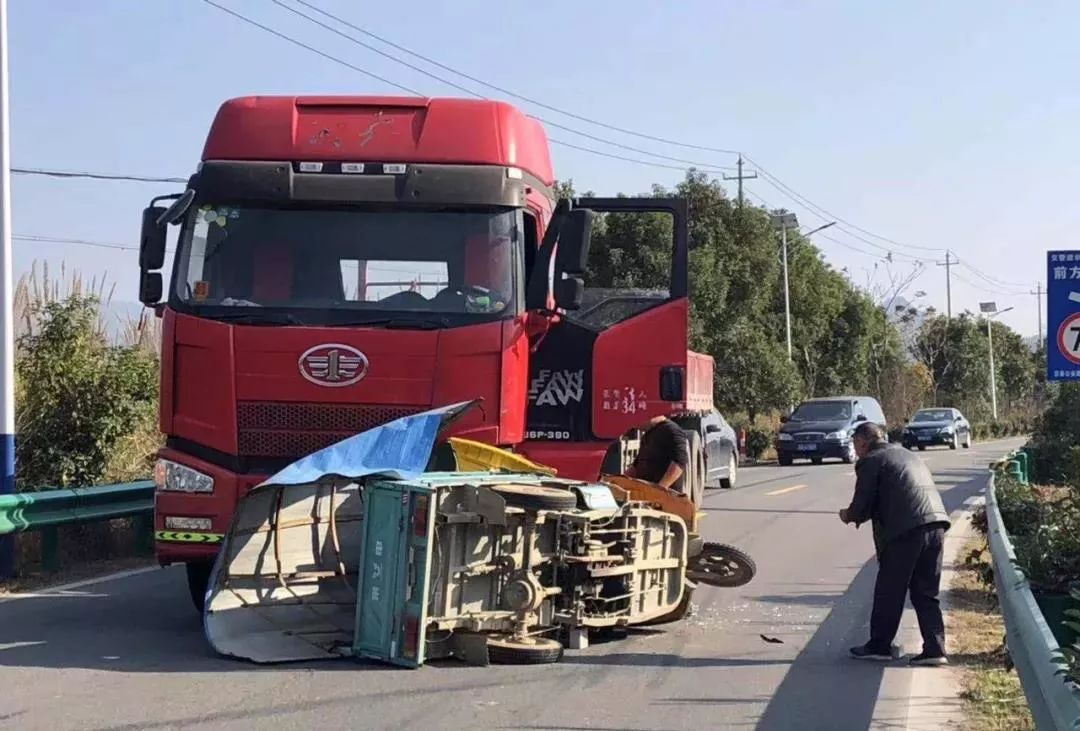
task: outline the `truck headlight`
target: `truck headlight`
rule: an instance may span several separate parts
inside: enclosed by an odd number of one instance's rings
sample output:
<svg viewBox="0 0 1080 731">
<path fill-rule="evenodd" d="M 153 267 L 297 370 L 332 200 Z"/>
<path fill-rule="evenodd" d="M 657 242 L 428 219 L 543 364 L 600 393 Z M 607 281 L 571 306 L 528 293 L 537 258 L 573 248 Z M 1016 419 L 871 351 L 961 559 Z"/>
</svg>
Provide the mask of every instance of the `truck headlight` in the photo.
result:
<svg viewBox="0 0 1080 731">
<path fill-rule="evenodd" d="M 158 490 L 193 493 L 212 493 L 214 486 L 214 478 L 184 465 L 167 460 L 158 460 L 154 472 L 155 483 Z"/>
<path fill-rule="evenodd" d="M 846 431 L 834 431 L 836 432 L 827 433 L 824 437 L 828 440 L 838 440 L 842 441 L 847 439 L 847 435 Z"/>
<path fill-rule="evenodd" d="M 939 428 L 939 433 L 946 435 L 951 435 L 953 432 L 953 427 L 949 426 Z"/>
<path fill-rule="evenodd" d="M 782 442 L 793 441 L 792 435 L 787 433 L 778 433 L 778 440 Z"/>
</svg>

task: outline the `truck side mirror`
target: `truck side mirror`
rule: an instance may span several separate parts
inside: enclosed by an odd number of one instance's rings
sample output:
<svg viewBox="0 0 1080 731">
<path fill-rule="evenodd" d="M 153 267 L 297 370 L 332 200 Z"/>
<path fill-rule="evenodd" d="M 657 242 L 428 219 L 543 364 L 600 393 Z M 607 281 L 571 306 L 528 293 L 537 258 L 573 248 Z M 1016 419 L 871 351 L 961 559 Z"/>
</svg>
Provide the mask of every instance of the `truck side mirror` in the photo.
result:
<svg viewBox="0 0 1080 731">
<path fill-rule="evenodd" d="M 587 270 L 589 252 L 591 244 L 591 234 L 595 213 L 587 209 L 573 209 L 563 221 L 559 235 L 556 257 L 556 273 L 563 272 L 572 275 L 581 275 Z"/>
<path fill-rule="evenodd" d="M 160 302 L 163 292 L 163 280 L 160 272 L 150 272 L 142 271 L 140 280 L 139 295 L 140 302 L 149 307 L 156 305 Z"/>
<path fill-rule="evenodd" d="M 863 414 L 858 414 L 855 420 L 857 422 L 864 422 L 868 421 L 867 417 Z"/>
<path fill-rule="evenodd" d="M 161 269 L 164 264 L 166 244 L 166 224 L 157 222 L 168 209 L 158 206 L 149 206 L 143 210 L 140 244 L 139 264 L 141 269 L 145 271 L 152 271 Z"/>
</svg>

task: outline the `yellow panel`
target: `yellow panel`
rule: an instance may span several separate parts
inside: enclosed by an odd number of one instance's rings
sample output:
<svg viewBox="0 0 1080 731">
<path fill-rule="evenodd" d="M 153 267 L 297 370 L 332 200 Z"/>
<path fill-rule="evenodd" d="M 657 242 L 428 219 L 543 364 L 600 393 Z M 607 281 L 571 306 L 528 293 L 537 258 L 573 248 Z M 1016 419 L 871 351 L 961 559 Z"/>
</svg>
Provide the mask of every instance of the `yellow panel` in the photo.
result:
<svg viewBox="0 0 1080 731">
<path fill-rule="evenodd" d="M 475 471 L 509 471 L 523 473 L 534 473 L 551 476 L 557 473 L 554 469 L 533 462 L 517 454 L 484 443 L 458 438 L 450 438 L 449 442 L 454 452 L 458 471 L 466 472 Z"/>
</svg>

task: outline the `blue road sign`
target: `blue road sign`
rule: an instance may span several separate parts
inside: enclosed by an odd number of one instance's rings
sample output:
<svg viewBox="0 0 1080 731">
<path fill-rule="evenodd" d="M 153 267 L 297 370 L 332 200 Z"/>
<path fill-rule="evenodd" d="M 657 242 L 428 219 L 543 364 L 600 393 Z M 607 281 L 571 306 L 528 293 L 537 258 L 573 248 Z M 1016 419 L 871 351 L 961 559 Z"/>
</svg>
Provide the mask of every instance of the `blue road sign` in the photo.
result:
<svg viewBox="0 0 1080 731">
<path fill-rule="evenodd" d="M 1048 379 L 1054 381 L 1080 381 L 1080 251 L 1052 251 L 1047 253 L 1047 356 Z"/>
</svg>

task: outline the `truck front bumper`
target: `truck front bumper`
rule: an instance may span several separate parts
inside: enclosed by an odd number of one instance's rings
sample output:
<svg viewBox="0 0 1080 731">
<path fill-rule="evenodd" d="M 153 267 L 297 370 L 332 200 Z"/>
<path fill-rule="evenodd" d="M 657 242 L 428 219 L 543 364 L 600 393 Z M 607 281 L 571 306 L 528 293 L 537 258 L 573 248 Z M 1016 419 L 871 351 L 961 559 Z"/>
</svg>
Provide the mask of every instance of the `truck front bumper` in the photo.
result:
<svg viewBox="0 0 1080 731">
<path fill-rule="evenodd" d="M 213 491 L 206 493 L 183 492 L 158 489 L 155 495 L 154 523 L 156 556 L 160 564 L 213 561 L 229 527 L 237 502 L 242 495 L 264 480 L 265 476 L 239 475 L 181 452 L 166 448 L 159 452 L 159 458 L 189 467 L 213 478 Z M 209 528 L 191 529 L 175 526 L 169 518 L 179 519 L 190 518 L 209 520 Z"/>
<path fill-rule="evenodd" d="M 801 442 L 797 441 L 785 442 L 777 442 L 776 447 L 778 454 L 786 458 L 795 459 L 843 459 L 850 453 L 850 440 L 822 440 L 811 442 Z"/>
</svg>

